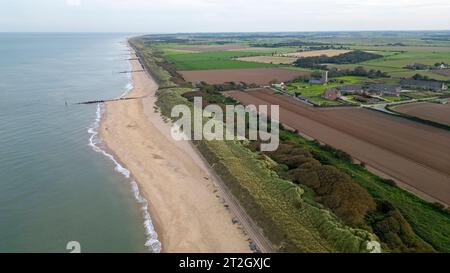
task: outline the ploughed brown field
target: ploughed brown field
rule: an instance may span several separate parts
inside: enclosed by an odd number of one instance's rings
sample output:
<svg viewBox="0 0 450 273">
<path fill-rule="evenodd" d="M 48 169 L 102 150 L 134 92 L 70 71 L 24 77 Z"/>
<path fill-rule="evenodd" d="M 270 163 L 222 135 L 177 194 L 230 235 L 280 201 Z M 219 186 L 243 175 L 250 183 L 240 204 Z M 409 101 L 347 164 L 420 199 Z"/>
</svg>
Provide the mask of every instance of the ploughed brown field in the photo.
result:
<svg viewBox="0 0 450 273">
<path fill-rule="evenodd" d="M 397 106 L 393 109 L 399 112 L 418 117 L 422 119 L 428 120 L 436 122 L 443 124 L 450 125 L 450 104 L 441 104 L 425 102 L 421 103 L 408 104 Z"/>
<path fill-rule="evenodd" d="M 357 159 L 364 162 L 377 173 L 382 173 L 394 178 L 405 188 L 427 198 L 450 204 L 450 132 L 401 118 L 370 110 L 360 108 L 320 109 L 310 107 L 289 97 L 275 94 L 270 90 L 262 89 L 247 92 L 235 91 L 225 93 L 244 104 L 265 105 L 280 105 L 280 120 L 283 124 L 296 129 L 300 132 L 348 153 Z"/>
<path fill-rule="evenodd" d="M 244 82 L 248 84 L 254 83 L 260 85 L 267 85 L 273 80 L 281 82 L 292 80 L 300 76 L 309 76 L 311 72 L 297 70 L 293 70 L 282 68 L 250 68 L 248 69 L 236 69 L 214 70 L 179 71 L 186 81 L 191 82 L 199 82 L 203 81 L 209 84 L 219 84 L 227 82 Z"/>
<path fill-rule="evenodd" d="M 177 48 L 177 49 L 189 51 L 206 52 L 219 51 L 238 50 L 249 48 L 248 46 L 240 44 L 231 44 L 227 45 L 222 45 L 202 46 L 191 46 L 181 47 Z"/>
</svg>

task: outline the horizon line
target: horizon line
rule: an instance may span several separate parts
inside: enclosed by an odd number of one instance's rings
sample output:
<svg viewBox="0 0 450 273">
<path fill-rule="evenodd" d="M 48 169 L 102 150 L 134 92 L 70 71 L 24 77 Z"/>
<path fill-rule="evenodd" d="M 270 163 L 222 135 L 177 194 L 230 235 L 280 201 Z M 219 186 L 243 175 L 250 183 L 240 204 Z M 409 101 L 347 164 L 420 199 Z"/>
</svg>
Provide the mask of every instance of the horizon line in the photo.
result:
<svg viewBox="0 0 450 273">
<path fill-rule="evenodd" d="M 252 33 L 335 33 L 358 32 L 440 32 L 438 31 L 450 32 L 450 29 L 413 29 L 409 30 L 403 29 L 385 30 L 387 29 L 371 30 L 365 30 L 360 30 L 299 30 L 291 31 L 287 30 L 273 31 L 208 31 L 186 32 L 181 31 L 177 32 L 144 32 L 140 31 L 136 32 L 132 31 L 70 31 L 0 31 L 0 34 L 64 34 L 132 34 L 153 35 L 188 34 L 220 34 L 243 33 L 247 34 Z"/>
</svg>

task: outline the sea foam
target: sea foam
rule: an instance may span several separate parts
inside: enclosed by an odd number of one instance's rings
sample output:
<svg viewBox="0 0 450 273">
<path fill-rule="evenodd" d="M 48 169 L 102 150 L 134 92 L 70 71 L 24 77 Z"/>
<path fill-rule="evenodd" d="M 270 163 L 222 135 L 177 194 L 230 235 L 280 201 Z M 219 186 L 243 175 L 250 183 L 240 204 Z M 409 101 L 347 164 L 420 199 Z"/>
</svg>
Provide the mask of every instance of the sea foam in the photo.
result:
<svg viewBox="0 0 450 273">
<path fill-rule="evenodd" d="M 145 231 L 147 240 L 146 239 L 145 245 L 151 252 L 156 253 L 161 253 L 161 243 L 158 239 L 158 236 L 156 232 L 149 213 L 148 212 L 149 202 L 140 194 L 139 187 L 136 181 L 131 181 L 131 186 L 134 197 L 141 207 L 141 209 L 143 214 Z M 114 156 L 108 153 L 100 147 L 101 140 L 98 136 L 98 128 L 100 124 L 102 116 L 104 112 L 104 108 L 103 104 L 98 104 L 97 107 L 96 116 L 95 120 L 92 125 L 88 130 L 88 132 L 90 135 L 89 144 L 95 152 L 101 153 L 106 157 L 110 159 L 115 165 L 115 171 L 121 174 L 128 179 L 130 179 L 131 175 L 130 171 L 122 166 L 114 157 Z M 119 97 L 124 97 L 133 89 L 133 85 L 130 76 L 129 80 L 131 81 L 127 84 L 125 92 Z"/>
</svg>

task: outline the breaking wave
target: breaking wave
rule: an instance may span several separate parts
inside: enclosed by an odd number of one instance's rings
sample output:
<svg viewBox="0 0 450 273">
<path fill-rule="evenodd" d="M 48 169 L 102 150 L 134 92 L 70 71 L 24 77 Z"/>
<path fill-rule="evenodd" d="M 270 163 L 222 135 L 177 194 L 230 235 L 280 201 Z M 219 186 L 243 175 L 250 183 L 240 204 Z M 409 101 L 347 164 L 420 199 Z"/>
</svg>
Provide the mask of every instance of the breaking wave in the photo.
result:
<svg viewBox="0 0 450 273">
<path fill-rule="evenodd" d="M 143 215 L 144 221 L 144 225 L 147 239 L 145 245 L 151 252 L 156 253 L 161 253 L 161 243 L 158 239 L 158 236 L 156 232 L 149 213 L 148 212 L 148 208 L 149 204 L 147 200 L 140 194 L 139 187 L 136 181 L 131 181 L 131 185 L 132 191 L 136 200 L 141 207 Z M 98 135 L 98 128 L 100 124 L 102 116 L 104 112 L 104 108 L 103 104 L 97 104 L 96 118 L 92 126 L 88 129 L 88 133 L 91 135 L 89 139 L 89 144 L 95 152 L 101 153 L 106 157 L 110 159 L 115 165 L 115 171 L 121 174 L 128 179 L 131 177 L 130 171 L 122 166 L 112 155 L 108 153 L 100 147 L 101 141 Z M 132 89 L 132 85 L 128 88 Z"/>
</svg>

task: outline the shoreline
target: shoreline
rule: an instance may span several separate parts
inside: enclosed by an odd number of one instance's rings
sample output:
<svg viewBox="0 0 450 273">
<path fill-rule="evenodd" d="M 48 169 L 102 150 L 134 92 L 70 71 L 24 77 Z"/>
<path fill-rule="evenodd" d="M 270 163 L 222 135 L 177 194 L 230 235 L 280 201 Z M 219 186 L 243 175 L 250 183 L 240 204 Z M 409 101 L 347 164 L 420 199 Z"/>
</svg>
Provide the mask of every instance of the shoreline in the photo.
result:
<svg viewBox="0 0 450 273">
<path fill-rule="evenodd" d="M 123 97 L 140 96 L 144 98 L 134 100 L 110 102 L 103 105 L 105 110 L 98 128 L 98 133 L 103 143 L 119 162 L 131 172 L 131 178 L 139 186 L 141 194 L 149 202 L 148 211 L 151 216 L 151 220 L 161 242 L 163 252 L 250 252 L 249 240 L 241 227 L 233 222 L 234 216 L 225 206 L 223 199 L 218 193 L 217 187 L 210 169 L 202 161 L 191 143 L 185 142 L 175 142 L 170 136 L 170 127 L 154 109 L 156 99 L 155 93 L 159 87 L 147 72 L 132 73 L 132 81 L 133 89 Z M 138 61 L 129 61 L 134 69 L 141 67 Z"/>
</svg>

